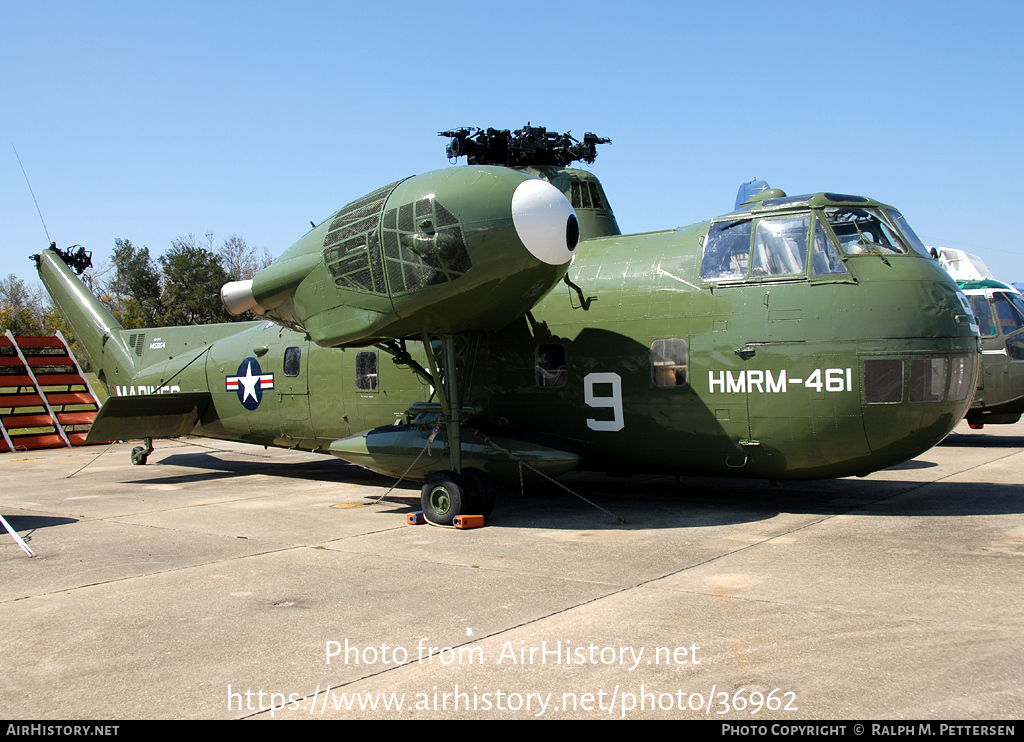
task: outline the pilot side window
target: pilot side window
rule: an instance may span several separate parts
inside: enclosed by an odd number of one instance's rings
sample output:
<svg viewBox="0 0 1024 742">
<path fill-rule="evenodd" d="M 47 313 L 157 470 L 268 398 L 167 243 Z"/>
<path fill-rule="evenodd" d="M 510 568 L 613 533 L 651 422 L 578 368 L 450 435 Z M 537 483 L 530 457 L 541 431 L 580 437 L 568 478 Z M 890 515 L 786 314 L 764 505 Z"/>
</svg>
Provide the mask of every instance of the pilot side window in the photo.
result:
<svg viewBox="0 0 1024 742">
<path fill-rule="evenodd" d="M 288 377 L 297 377 L 300 372 L 300 367 L 301 349 L 298 347 L 289 347 L 285 350 L 283 369 L 284 375 Z"/>
<path fill-rule="evenodd" d="M 674 387 L 686 385 L 688 380 L 688 350 L 686 340 L 677 338 L 655 340 L 651 346 L 650 353 L 653 383 L 659 387 Z"/>
<path fill-rule="evenodd" d="M 809 229 L 809 217 L 805 215 L 759 220 L 755 228 L 753 252 L 750 263 L 750 273 L 752 277 L 797 275 L 803 273 L 807 248 L 807 237 Z"/>
<path fill-rule="evenodd" d="M 376 352 L 359 352 L 356 357 L 356 388 L 361 391 L 376 391 L 378 387 L 378 360 Z"/>
<path fill-rule="evenodd" d="M 555 344 L 542 344 L 537 346 L 535 354 L 535 377 L 537 386 L 541 388 L 560 388 L 565 386 L 567 378 L 567 372 L 566 349 L 564 345 L 557 343 Z"/>
<path fill-rule="evenodd" d="M 719 281 L 741 279 L 745 277 L 749 258 L 751 231 L 751 219 L 733 221 L 714 222 L 705 240 L 704 253 L 701 269 L 701 279 L 708 281 Z"/>
</svg>

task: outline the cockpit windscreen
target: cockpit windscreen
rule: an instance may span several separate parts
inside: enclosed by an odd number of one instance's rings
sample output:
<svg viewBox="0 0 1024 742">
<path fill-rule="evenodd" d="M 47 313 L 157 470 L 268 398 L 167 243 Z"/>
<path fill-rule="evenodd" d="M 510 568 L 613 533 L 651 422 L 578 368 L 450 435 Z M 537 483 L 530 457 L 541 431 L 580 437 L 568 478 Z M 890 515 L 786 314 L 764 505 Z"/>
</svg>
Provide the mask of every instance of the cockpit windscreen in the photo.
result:
<svg viewBox="0 0 1024 742">
<path fill-rule="evenodd" d="M 875 208 L 839 207 L 825 208 L 826 217 L 844 252 L 848 254 L 874 253 L 879 254 L 906 254 L 908 251 L 895 230 L 887 221 L 880 210 Z"/>
</svg>

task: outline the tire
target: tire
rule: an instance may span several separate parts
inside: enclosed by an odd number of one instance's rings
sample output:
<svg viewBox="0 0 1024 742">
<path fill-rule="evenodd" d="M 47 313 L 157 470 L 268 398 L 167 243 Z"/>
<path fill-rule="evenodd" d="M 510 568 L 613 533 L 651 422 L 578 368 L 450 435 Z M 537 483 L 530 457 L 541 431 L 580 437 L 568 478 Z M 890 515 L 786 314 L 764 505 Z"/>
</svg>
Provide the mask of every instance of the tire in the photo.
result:
<svg viewBox="0 0 1024 742">
<path fill-rule="evenodd" d="M 465 468 L 462 474 L 470 488 L 471 496 L 469 514 L 480 514 L 486 518 L 490 516 L 496 503 L 496 498 L 491 478 L 478 468 Z"/>
<path fill-rule="evenodd" d="M 451 525 L 455 517 L 465 512 L 470 502 L 470 491 L 465 479 L 455 472 L 449 471 L 441 471 L 433 474 L 426 480 L 421 490 L 421 505 L 425 518 L 432 523 L 440 525 Z"/>
</svg>

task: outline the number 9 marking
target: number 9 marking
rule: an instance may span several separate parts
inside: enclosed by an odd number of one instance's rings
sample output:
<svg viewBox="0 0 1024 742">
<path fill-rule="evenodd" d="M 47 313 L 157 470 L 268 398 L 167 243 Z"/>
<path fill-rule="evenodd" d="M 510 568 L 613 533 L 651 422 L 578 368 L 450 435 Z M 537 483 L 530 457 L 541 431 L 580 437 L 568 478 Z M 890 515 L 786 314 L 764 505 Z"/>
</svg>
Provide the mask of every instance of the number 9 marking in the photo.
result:
<svg viewBox="0 0 1024 742">
<path fill-rule="evenodd" d="M 589 373 L 584 379 L 585 403 L 589 406 L 596 408 L 611 408 L 613 412 L 613 420 L 597 420 L 590 417 L 586 421 L 588 428 L 597 431 L 619 431 L 624 427 L 621 385 L 621 379 L 617 373 Z M 594 389 L 595 384 L 610 384 L 612 392 L 610 396 L 595 396 Z"/>
</svg>

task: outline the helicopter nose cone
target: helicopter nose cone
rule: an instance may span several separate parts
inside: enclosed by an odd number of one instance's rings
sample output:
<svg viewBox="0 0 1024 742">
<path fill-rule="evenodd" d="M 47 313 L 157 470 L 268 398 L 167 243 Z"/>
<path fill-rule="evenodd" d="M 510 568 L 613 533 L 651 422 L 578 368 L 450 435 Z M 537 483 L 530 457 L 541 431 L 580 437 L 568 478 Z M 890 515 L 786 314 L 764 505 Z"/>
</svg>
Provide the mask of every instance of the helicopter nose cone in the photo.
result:
<svg viewBox="0 0 1024 742">
<path fill-rule="evenodd" d="M 573 208 L 562 192 L 548 182 L 538 179 L 530 179 L 521 183 L 514 192 L 512 200 L 512 218 L 517 233 L 521 241 L 535 258 L 550 265 L 563 265 L 571 261 L 579 236 L 579 225 Z"/>
</svg>

